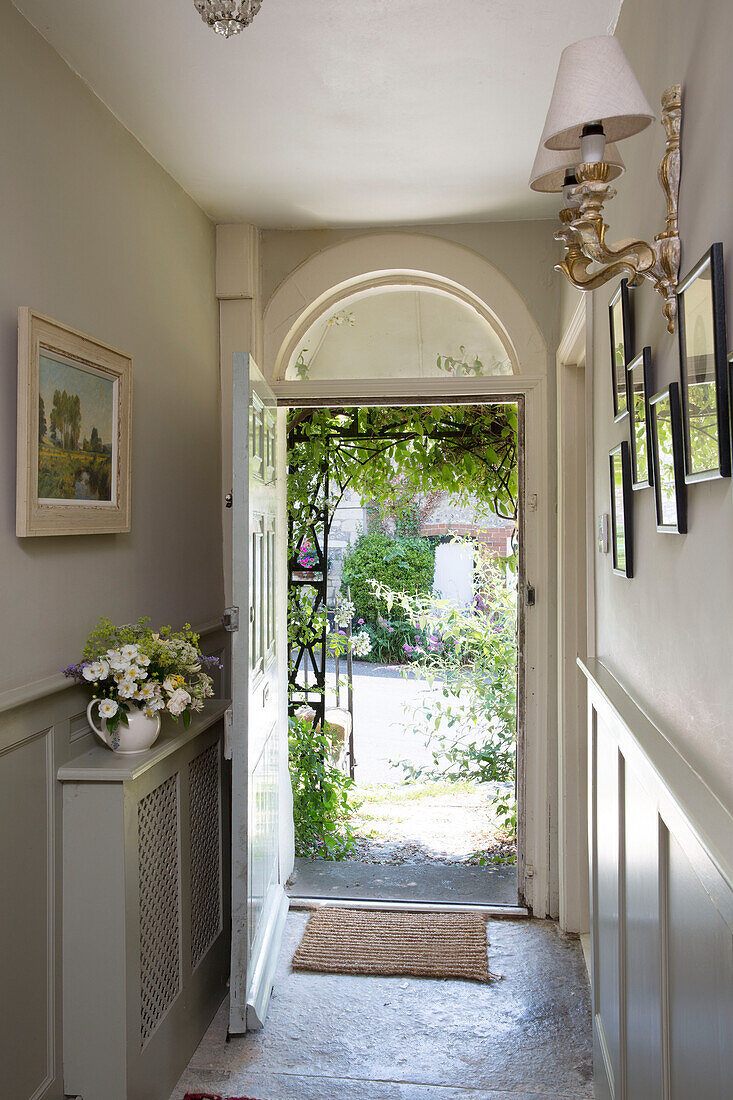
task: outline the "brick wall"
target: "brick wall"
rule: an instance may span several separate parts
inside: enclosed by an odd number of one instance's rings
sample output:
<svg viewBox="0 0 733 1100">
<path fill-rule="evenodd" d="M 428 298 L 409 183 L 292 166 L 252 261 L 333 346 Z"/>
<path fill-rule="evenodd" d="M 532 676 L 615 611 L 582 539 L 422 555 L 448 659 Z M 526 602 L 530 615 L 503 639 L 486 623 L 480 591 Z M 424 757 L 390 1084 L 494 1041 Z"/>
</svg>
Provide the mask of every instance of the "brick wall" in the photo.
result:
<svg viewBox="0 0 733 1100">
<path fill-rule="evenodd" d="M 448 535 L 469 536 L 488 546 L 494 554 L 506 556 L 508 540 L 512 538 L 514 531 L 514 525 L 507 521 L 502 520 L 500 526 L 488 528 L 483 524 L 473 524 L 465 522 L 420 523 L 420 532 L 421 536 L 444 536 Z"/>
</svg>

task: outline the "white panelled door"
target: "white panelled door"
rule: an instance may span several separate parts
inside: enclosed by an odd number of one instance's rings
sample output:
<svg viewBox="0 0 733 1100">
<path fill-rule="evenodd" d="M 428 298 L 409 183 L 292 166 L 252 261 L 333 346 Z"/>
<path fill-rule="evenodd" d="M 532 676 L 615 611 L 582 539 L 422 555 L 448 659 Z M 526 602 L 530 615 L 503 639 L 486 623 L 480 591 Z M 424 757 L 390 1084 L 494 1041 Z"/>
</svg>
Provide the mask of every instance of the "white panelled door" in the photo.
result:
<svg viewBox="0 0 733 1100">
<path fill-rule="evenodd" d="M 231 589 L 234 609 L 239 611 L 239 629 L 232 632 L 232 721 L 230 742 L 232 761 L 232 930 L 229 1034 L 238 1034 L 264 1026 L 288 905 L 279 869 L 279 812 L 281 691 L 287 687 L 279 683 L 276 626 L 283 610 L 277 607 L 277 423 L 274 397 L 251 357 L 240 353 L 233 356 L 233 455 L 232 516 L 233 544 Z"/>
</svg>

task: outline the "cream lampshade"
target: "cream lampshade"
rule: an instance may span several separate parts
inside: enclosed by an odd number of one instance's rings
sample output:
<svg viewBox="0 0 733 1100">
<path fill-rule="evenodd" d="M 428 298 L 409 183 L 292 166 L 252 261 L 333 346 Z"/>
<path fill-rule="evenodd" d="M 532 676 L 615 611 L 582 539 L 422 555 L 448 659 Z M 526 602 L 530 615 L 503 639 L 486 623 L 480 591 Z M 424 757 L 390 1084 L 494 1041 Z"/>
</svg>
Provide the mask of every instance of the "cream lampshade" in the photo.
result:
<svg viewBox="0 0 733 1100">
<path fill-rule="evenodd" d="M 549 150 L 579 149 L 583 127 L 595 123 L 601 123 L 606 142 L 615 142 L 639 132 L 652 122 L 655 116 L 616 38 L 605 35 L 583 39 L 566 47 L 562 53 L 541 142 Z"/>
<path fill-rule="evenodd" d="M 573 172 L 579 161 L 578 150 L 549 150 L 540 143 L 530 176 L 529 185 L 532 190 L 544 193 L 562 192 L 566 173 Z M 617 147 L 613 144 L 606 146 L 604 160 L 610 167 L 608 179 L 613 180 L 619 177 L 626 168 Z"/>
</svg>

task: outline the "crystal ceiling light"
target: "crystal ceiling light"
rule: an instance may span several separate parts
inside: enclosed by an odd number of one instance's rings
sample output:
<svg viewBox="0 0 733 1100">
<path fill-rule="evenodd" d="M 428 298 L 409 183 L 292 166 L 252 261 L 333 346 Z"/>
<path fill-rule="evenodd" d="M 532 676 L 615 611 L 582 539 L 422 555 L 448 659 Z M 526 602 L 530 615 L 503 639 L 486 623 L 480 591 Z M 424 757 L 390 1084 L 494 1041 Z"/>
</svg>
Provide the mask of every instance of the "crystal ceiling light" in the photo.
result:
<svg viewBox="0 0 733 1100">
<path fill-rule="evenodd" d="M 239 33 L 251 23 L 261 8 L 262 0 L 194 0 L 195 7 L 200 14 L 204 22 L 216 32 L 226 38 Z"/>
</svg>

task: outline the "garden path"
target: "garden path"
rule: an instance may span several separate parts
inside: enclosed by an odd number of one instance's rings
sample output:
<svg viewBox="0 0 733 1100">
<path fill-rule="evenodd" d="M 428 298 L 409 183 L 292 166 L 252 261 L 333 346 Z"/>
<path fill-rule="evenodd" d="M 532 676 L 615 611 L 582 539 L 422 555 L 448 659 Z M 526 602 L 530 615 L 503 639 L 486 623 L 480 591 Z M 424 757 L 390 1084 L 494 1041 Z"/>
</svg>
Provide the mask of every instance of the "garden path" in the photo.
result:
<svg viewBox="0 0 733 1100">
<path fill-rule="evenodd" d="M 409 709 L 418 703 L 426 691 L 440 692 L 438 685 L 430 688 L 427 682 L 410 673 L 403 675 L 403 667 L 374 664 L 357 660 L 353 666 L 355 755 L 357 763 L 356 780 L 360 785 L 376 785 L 404 783 L 404 771 L 396 762 L 403 757 L 415 766 L 431 763 L 431 755 L 424 743 L 424 732 L 420 726 L 410 726 Z M 328 684 L 332 690 L 334 682 L 334 663 L 329 661 Z M 341 704 L 346 705 L 346 688 L 342 687 Z M 328 706 L 335 705 L 335 696 L 329 693 Z M 341 676 L 345 682 L 345 669 L 342 661 Z"/>
<path fill-rule="evenodd" d="M 431 753 L 425 746 L 424 718 L 412 721 L 409 713 L 426 692 L 439 693 L 441 688 L 415 676 L 412 672 L 405 676 L 401 667 L 354 662 L 354 726 L 358 812 L 354 824 L 358 839 L 355 858 L 365 863 L 386 865 L 419 864 L 447 865 L 484 862 L 481 854 L 489 851 L 488 862 L 513 862 L 515 845 L 502 842 L 491 807 L 495 786 L 467 783 L 435 782 L 405 783 L 405 773 L 397 762 L 404 758 L 414 766 L 432 763 Z M 328 683 L 334 684 L 332 663 Z"/>
</svg>

